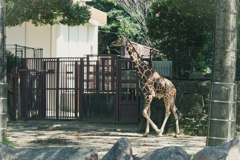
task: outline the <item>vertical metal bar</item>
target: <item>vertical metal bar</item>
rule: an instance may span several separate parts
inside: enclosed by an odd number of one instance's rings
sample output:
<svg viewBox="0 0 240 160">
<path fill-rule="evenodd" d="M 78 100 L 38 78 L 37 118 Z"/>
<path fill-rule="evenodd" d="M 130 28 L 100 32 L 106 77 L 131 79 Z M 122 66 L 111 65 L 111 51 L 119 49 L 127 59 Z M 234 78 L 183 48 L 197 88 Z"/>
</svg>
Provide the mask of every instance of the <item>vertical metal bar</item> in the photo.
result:
<svg viewBox="0 0 240 160">
<path fill-rule="evenodd" d="M 140 111 L 139 113 L 140 109 L 140 94 L 141 94 L 139 86 L 139 76 L 136 71 L 136 100 L 138 108 L 137 107 L 138 118 L 139 116 L 138 120 L 138 124 L 140 120 Z"/>
<path fill-rule="evenodd" d="M 36 50 L 34 49 L 33 48 L 34 58 L 36 58 Z"/>
<path fill-rule="evenodd" d="M 62 79 L 61 77 L 61 88 L 65 88 L 64 85 L 66 81 L 66 77 L 64 76 L 67 76 L 63 74 L 64 70 L 64 66 L 66 66 L 66 62 L 64 62 L 61 66 L 61 73 L 62 71 L 61 75 Z M 64 95 L 65 89 L 62 89 L 61 91 L 62 99 L 61 97 L 62 103 L 62 111 L 63 109 L 62 117 L 65 118 L 65 102 L 66 104 L 65 99 L 66 99 Z"/>
<path fill-rule="evenodd" d="M 87 93 L 89 90 L 89 74 L 90 62 L 89 55 L 87 55 Z"/>
<path fill-rule="evenodd" d="M 80 60 L 80 74 L 79 79 L 80 77 L 79 82 L 80 80 L 80 84 L 79 88 L 80 86 L 79 91 L 79 104 L 80 102 L 79 109 L 79 116 L 81 121 L 83 119 L 82 114 L 82 99 L 84 88 L 84 62 L 82 57 Z"/>
<path fill-rule="evenodd" d="M 17 66 L 17 44 L 15 44 L 15 66 Z"/>
<path fill-rule="evenodd" d="M 57 89 L 57 85 L 55 85 L 56 81 L 56 75 L 58 74 L 57 65 L 58 62 L 56 61 L 52 61 L 52 65 L 55 71 L 53 75 L 53 80 L 51 80 L 51 85 L 53 96 L 51 96 L 52 102 L 51 101 L 52 105 L 51 103 L 52 116 L 55 116 L 56 120 L 57 118 L 57 112 L 56 108 L 57 109 L 56 105 L 56 101 L 57 97 L 56 98 Z M 55 99 L 53 98 L 56 97 Z"/>
<path fill-rule="evenodd" d="M 99 74 L 99 61 L 96 61 L 96 92 L 99 93 L 100 89 L 100 85 L 99 87 L 100 83 L 99 77 L 100 79 Z"/>
<path fill-rule="evenodd" d="M 102 90 L 104 93 L 105 89 L 105 60 L 106 59 L 102 58 Z"/>
<path fill-rule="evenodd" d="M 119 93 L 120 95 L 119 87 L 120 84 L 119 81 L 120 76 L 119 78 L 120 72 L 121 71 L 120 68 L 121 68 L 120 65 L 121 64 L 120 59 L 117 59 L 116 62 L 116 95 L 115 100 L 116 98 L 115 111 L 115 123 L 117 124 L 119 123 L 118 118 L 119 120 L 118 116 L 119 112 L 118 113 L 119 107 Z"/>
<path fill-rule="evenodd" d="M 66 110 L 66 114 L 64 118 L 64 119 L 68 117 L 69 113 L 68 115 L 69 111 L 68 113 L 69 109 L 68 110 L 69 106 L 69 98 L 68 89 L 67 89 L 69 84 L 68 75 L 67 76 L 68 66 L 69 64 L 67 60 L 66 62 L 65 71 L 66 83 L 65 81 L 66 87 L 66 93 L 65 91 L 66 99 L 66 108 L 65 112 Z"/>
<path fill-rule="evenodd" d="M 43 77 L 43 91 L 42 89 L 43 95 L 43 116 L 45 120 L 46 117 L 46 77 L 47 71 L 46 71 Z M 46 63 L 45 60 L 43 66 L 44 70 L 48 70 L 46 68 Z"/>
<path fill-rule="evenodd" d="M 114 55 L 111 55 L 111 90 L 113 94 L 114 92 Z"/>
<path fill-rule="evenodd" d="M 206 146 L 208 146 L 209 142 L 210 126 L 211 128 L 210 124 L 212 123 L 210 123 L 211 113 L 211 101 L 210 100 L 212 100 L 212 96 L 213 86 L 214 84 L 211 82 L 210 96 L 208 97 L 210 97 L 209 104 L 209 111 L 208 109 L 209 114 L 207 115 L 209 115 L 208 119 L 209 117 L 208 122 L 208 129 L 207 133 Z"/>
<path fill-rule="evenodd" d="M 75 61 L 75 90 L 74 88 L 75 92 L 75 116 L 77 119 L 78 105 L 78 63 L 79 62 Z"/>
<path fill-rule="evenodd" d="M 25 53 L 25 58 L 29 58 L 26 56 L 26 46 L 24 47 Z"/>
<path fill-rule="evenodd" d="M 39 72 L 37 71 L 38 72 L 34 72 L 36 73 L 35 77 L 35 81 L 34 90 L 33 89 L 34 93 L 33 95 L 35 96 L 34 103 L 34 107 L 35 105 L 37 109 L 36 114 L 38 116 L 35 116 L 35 119 L 39 119 L 39 101 L 37 97 L 38 97 L 38 86 L 39 82 L 38 84 L 39 78 Z M 35 69 L 38 70 L 38 63 L 37 59 L 33 59 L 35 60 Z"/>
<path fill-rule="evenodd" d="M 232 113 L 233 102 L 233 98 L 234 94 L 233 96 L 234 89 L 233 91 L 233 85 L 231 84 L 230 98 L 230 102 L 229 105 L 230 105 L 229 109 L 229 113 L 228 117 L 229 115 L 228 120 L 229 120 L 228 123 L 228 128 L 227 141 L 225 142 L 229 142 L 231 139 L 231 122 L 232 118 L 231 120 L 232 115 L 231 117 Z"/>
<path fill-rule="evenodd" d="M 21 118 L 26 118 L 24 119 L 28 118 L 26 116 L 27 97 L 26 82 L 27 84 L 26 76 L 26 72 L 22 72 L 20 73 L 21 77 L 20 75 L 21 80 L 20 78 L 21 96 Z M 22 67 L 23 69 L 27 69 L 26 64 L 26 60 L 24 57 L 22 60 Z"/>
<path fill-rule="evenodd" d="M 57 69 L 56 74 L 57 72 L 56 83 L 56 117 L 58 121 L 59 117 L 59 58 L 57 58 Z"/>
<path fill-rule="evenodd" d="M 18 73 L 19 75 L 18 71 L 18 67 L 17 66 L 13 69 L 13 73 L 12 73 L 14 80 L 14 117 L 17 121 L 18 117 Z"/>
</svg>

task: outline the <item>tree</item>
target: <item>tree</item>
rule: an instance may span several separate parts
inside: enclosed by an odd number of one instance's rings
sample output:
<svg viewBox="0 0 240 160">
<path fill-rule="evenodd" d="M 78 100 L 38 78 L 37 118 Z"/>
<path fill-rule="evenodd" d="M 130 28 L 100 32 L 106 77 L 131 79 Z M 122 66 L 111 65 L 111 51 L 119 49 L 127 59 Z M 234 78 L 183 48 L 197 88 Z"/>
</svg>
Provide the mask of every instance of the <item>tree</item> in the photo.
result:
<svg viewBox="0 0 240 160">
<path fill-rule="evenodd" d="M 152 3 L 151 7 L 151 14 L 152 15 L 148 16 L 147 22 L 148 34 L 151 40 L 151 41 L 155 43 L 154 47 L 158 49 L 167 56 L 167 60 L 175 60 L 175 49 L 179 43 L 179 45 L 181 68 L 180 70 L 182 74 L 185 74 L 189 69 L 197 71 L 202 71 L 206 68 L 203 62 L 205 57 L 201 52 L 206 44 L 212 36 L 213 32 L 213 28 L 214 20 L 213 16 L 214 14 L 214 2 L 211 0 L 194 1 L 188 0 L 170 0 L 166 1 L 158 0 Z M 207 4 L 204 8 L 206 15 L 201 6 Z M 154 16 L 160 11 L 159 17 Z"/>
<path fill-rule="evenodd" d="M 208 114 L 208 127 L 207 146 L 217 146 L 227 142 L 233 139 L 235 134 L 236 122 L 236 86 L 235 82 L 236 70 L 236 64 L 237 42 L 237 24 L 238 4 L 238 0 L 218 0 L 216 4 L 215 29 L 215 42 L 213 67 L 212 80 L 212 86 L 210 89 L 210 106 Z"/>
<path fill-rule="evenodd" d="M 7 122 L 6 124 L 7 118 L 7 113 L 6 115 L 7 109 L 7 86 L 8 88 L 6 81 L 6 72 L 7 64 L 6 66 L 5 48 L 5 26 L 4 5 L 4 0 L 0 0 L 0 141 L 2 142 L 5 136 L 6 136 L 6 132 Z"/>
<path fill-rule="evenodd" d="M 116 3 L 116 0 L 93 0 L 92 2 L 86 3 L 89 5 L 102 11 L 107 12 L 108 18 L 107 25 L 99 28 L 99 42 L 98 53 L 101 54 L 105 54 L 111 52 L 111 54 L 119 54 L 119 48 L 114 47 L 110 48 L 108 47 L 112 41 L 122 34 L 126 35 L 132 41 L 136 42 L 141 43 L 142 36 L 142 31 L 140 25 L 133 19 L 131 17 L 126 11 L 124 11 L 122 7 Z"/>
<path fill-rule="evenodd" d="M 12 27 L 13 26 L 21 25 L 23 22 L 27 22 L 31 21 L 31 23 L 37 26 L 40 25 L 44 25 L 48 24 L 52 25 L 61 23 L 62 24 L 70 26 L 76 26 L 87 23 L 90 17 L 90 13 L 87 6 L 80 6 L 79 3 L 72 3 L 72 0 L 60 0 L 62 1 L 56 0 L 5 0 L 6 4 L 6 26 Z"/>
<path fill-rule="evenodd" d="M 152 45 L 151 39 L 150 41 L 148 34 L 147 36 L 148 28 L 146 27 L 147 19 L 147 18 L 150 14 L 150 7 L 152 3 L 156 1 L 156 0 L 147 1 L 145 0 L 116 0 L 116 1 L 131 17 L 131 18 L 135 20 L 140 27 L 142 31 L 140 36 L 142 37 L 141 42 L 141 44 L 151 47 Z"/>
</svg>

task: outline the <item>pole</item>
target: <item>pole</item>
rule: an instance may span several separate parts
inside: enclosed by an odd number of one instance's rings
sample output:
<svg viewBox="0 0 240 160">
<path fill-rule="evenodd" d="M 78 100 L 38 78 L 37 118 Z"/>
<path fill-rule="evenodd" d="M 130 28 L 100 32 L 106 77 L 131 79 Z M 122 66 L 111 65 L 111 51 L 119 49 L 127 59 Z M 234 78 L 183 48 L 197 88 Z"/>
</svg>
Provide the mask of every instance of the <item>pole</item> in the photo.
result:
<svg viewBox="0 0 240 160">
<path fill-rule="evenodd" d="M 4 0 L 0 0 L 0 39 L 0 141 L 3 141 L 3 138 L 6 137 L 6 133 L 7 123 L 6 124 L 7 116 L 7 86 L 6 75 L 7 61 L 5 55 L 5 20 L 4 11 L 5 7 Z"/>
<path fill-rule="evenodd" d="M 238 4 L 238 0 L 216 0 L 215 30 L 213 67 L 211 88 L 210 89 L 210 96 L 208 118 L 208 129 L 206 145 L 209 146 L 217 146 L 227 142 L 233 139 L 235 134 L 236 122 L 236 86 L 235 82 L 236 72 L 236 64 L 237 42 L 237 24 Z"/>
</svg>

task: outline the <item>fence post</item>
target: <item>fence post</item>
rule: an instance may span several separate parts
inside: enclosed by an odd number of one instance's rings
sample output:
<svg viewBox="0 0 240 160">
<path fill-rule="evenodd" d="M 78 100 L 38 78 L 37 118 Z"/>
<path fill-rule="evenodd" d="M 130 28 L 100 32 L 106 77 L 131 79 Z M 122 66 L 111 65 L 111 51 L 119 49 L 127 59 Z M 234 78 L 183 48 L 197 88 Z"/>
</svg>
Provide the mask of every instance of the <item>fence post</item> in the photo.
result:
<svg viewBox="0 0 240 160">
<path fill-rule="evenodd" d="M 100 86 L 100 82 L 99 78 L 100 80 L 99 73 L 99 61 L 97 61 L 96 64 L 96 90 L 98 94 L 100 90 L 99 84 Z"/>
<path fill-rule="evenodd" d="M 34 53 L 34 58 L 36 58 L 36 49 L 35 48 L 33 49 Z"/>
<path fill-rule="evenodd" d="M 120 59 L 116 59 L 116 95 L 115 100 L 116 98 L 115 111 L 115 123 L 118 124 L 118 117 L 119 111 L 118 113 L 119 105 L 118 107 L 119 103 L 119 75 L 121 71 L 120 68 L 121 68 L 120 66 L 121 62 L 120 61 L 119 63 Z"/>
<path fill-rule="evenodd" d="M 88 56 L 87 54 L 87 93 L 89 90 L 89 74 L 90 70 L 89 72 L 90 66 L 89 54 Z"/>
<path fill-rule="evenodd" d="M 104 75 L 105 69 L 105 58 L 102 58 L 102 90 L 104 93 L 105 89 L 105 73 Z"/>
<path fill-rule="evenodd" d="M 26 55 L 26 51 L 27 47 L 26 46 L 24 47 L 25 53 L 25 58 L 27 58 Z"/>
<path fill-rule="evenodd" d="M 82 101 L 83 97 L 82 99 L 84 88 L 84 62 L 82 57 L 80 60 L 80 74 L 79 79 L 80 77 L 79 82 L 80 82 L 79 89 L 79 104 L 80 102 L 79 109 L 79 115 L 81 121 L 83 117 L 82 116 Z"/>
<path fill-rule="evenodd" d="M 114 72 L 115 74 L 114 69 L 114 55 L 111 55 L 111 90 L 113 94 L 114 92 Z"/>
<path fill-rule="evenodd" d="M 78 61 L 75 61 L 75 116 L 76 118 L 78 114 L 77 113 L 79 110 L 79 105 L 78 96 L 79 88 L 78 83 L 79 85 L 78 80 Z"/>
<path fill-rule="evenodd" d="M 45 72 L 43 76 L 43 87 L 41 88 L 43 88 L 42 92 L 43 102 L 42 101 L 43 105 L 43 116 L 45 119 L 47 114 L 45 113 L 47 112 L 46 107 L 46 73 L 48 72 Z M 43 65 L 43 70 L 46 70 L 46 63 L 44 60 Z"/>
<path fill-rule="evenodd" d="M 59 70 L 60 72 L 59 67 L 59 58 L 57 58 L 57 70 L 56 85 L 56 117 L 58 121 L 59 119 Z"/>
<path fill-rule="evenodd" d="M 20 84 L 21 100 L 21 118 L 28 118 L 26 117 L 27 99 L 27 92 L 26 88 L 27 78 L 26 72 L 21 72 L 20 75 Z M 24 57 L 22 60 L 22 69 L 27 69 L 26 60 Z"/>
<path fill-rule="evenodd" d="M 15 44 L 15 66 L 17 66 L 17 44 Z"/>
<path fill-rule="evenodd" d="M 19 79 L 18 67 L 16 66 L 15 68 L 11 70 L 12 76 L 14 79 L 14 117 L 17 121 L 18 117 L 18 77 Z"/>
</svg>

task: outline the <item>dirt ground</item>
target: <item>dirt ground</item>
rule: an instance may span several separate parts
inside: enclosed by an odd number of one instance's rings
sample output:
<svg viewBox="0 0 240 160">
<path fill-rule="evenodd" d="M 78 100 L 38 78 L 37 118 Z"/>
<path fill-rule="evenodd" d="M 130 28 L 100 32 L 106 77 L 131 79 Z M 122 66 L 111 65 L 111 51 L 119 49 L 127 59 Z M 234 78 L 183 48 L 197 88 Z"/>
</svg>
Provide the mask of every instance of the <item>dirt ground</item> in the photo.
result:
<svg viewBox="0 0 240 160">
<path fill-rule="evenodd" d="M 100 159 L 105 155 L 118 140 L 120 138 L 124 137 L 129 139 L 131 143 L 133 151 L 133 154 L 144 154 L 150 151 L 169 146 L 180 146 L 186 150 L 188 154 L 194 154 L 205 147 L 206 137 L 204 136 L 192 136 L 180 135 L 179 138 L 174 138 L 173 134 L 164 135 L 161 137 L 157 137 L 155 132 L 150 133 L 148 137 L 143 137 L 143 133 L 139 132 L 139 126 L 130 124 L 118 124 L 120 125 L 105 123 L 94 123 L 86 121 L 15 121 L 11 122 L 8 122 L 8 139 L 16 144 L 20 147 L 32 147 L 36 148 L 45 147 L 83 147 L 87 146 L 96 147 L 98 151 Z"/>
</svg>

